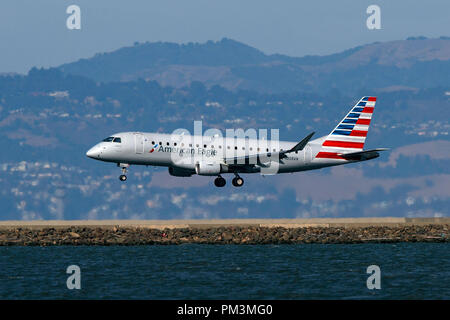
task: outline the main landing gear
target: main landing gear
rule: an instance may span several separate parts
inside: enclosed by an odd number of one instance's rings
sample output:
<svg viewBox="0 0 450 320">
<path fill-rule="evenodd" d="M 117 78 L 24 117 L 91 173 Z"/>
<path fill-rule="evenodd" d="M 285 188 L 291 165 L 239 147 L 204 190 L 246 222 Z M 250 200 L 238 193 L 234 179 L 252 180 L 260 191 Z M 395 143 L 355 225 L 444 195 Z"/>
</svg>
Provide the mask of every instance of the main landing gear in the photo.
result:
<svg viewBox="0 0 450 320">
<path fill-rule="evenodd" d="M 236 174 L 236 177 L 232 179 L 232 182 L 233 186 L 237 187 L 241 187 L 244 183 L 244 180 L 240 176 Z M 215 186 L 218 187 L 223 187 L 226 185 L 226 181 L 223 177 L 219 175 L 214 181 Z"/>
<path fill-rule="evenodd" d="M 126 181 L 127 179 L 126 172 L 127 174 L 127 169 L 129 166 L 129 164 L 118 163 L 117 166 L 121 167 L 122 173 L 119 177 L 119 180 L 122 181 Z"/>
<path fill-rule="evenodd" d="M 244 183 L 244 181 L 240 176 L 236 174 L 236 176 L 237 177 L 233 178 L 232 182 L 233 186 L 237 187 L 241 187 Z"/>
<path fill-rule="evenodd" d="M 218 187 L 224 187 L 226 185 L 226 181 L 223 177 L 219 175 L 214 181 L 215 186 Z"/>
</svg>

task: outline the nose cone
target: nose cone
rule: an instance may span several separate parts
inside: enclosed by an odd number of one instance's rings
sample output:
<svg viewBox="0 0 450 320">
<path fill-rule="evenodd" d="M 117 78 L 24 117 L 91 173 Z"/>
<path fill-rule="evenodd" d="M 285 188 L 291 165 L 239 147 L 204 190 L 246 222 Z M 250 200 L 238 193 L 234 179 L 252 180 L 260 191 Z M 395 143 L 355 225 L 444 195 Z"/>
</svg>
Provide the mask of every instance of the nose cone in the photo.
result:
<svg viewBox="0 0 450 320">
<path fill-rule="evenodd" d="M 97 159 L 99 158 L 100 150 L 98 147 L 93 147 L 86 152 L 86 156 L 90 158 Z"/>
</svg>

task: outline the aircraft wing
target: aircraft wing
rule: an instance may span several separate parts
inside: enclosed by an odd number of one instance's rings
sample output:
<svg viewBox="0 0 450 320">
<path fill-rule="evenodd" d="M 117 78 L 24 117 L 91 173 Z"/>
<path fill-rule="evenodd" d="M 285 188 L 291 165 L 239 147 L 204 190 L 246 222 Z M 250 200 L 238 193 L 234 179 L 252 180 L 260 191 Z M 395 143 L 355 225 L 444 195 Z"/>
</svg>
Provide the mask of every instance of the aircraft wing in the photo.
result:
<svg viewBox="0 0 450 320">
<path fill-rule="evenodd" d="M 353 160 L 362 161 L 371 159 L 379 157 L 379 151 L 383 151 L 390 150 L 387 148 L 376 148 L 378 149 L 374 149 L 357 152 L 351 153 L 342 154 L 338 154 L 339 156 L 348 160 Z"/>
<path fill-rule="evenodd" d="M 237 157 L 225 158 L 223 160 L 225 164 L 235 166 L 255 166 L 257 163 L 259 166 L 266 167 L 265 163 L 269 162 L 274 161 L 282 162 L 282 159 L 287 157 L 287 154 L 293 152 L 297 151 L 301 151 L 307 144 L 315 132 L 312 132 L 298 143 L 292 148 L 288 150 L 277 152 L 268 152 Z"/>
</svg>

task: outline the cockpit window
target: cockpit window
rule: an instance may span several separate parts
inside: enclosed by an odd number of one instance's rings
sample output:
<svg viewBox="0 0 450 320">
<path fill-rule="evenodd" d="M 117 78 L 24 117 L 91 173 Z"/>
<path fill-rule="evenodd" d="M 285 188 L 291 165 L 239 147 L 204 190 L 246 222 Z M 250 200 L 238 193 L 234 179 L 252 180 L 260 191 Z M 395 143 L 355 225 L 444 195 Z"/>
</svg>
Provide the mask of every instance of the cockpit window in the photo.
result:
<svg viewBox="0 0 450 320">
<path fill-rule="evenodd" d="M 114 138 L 115 137 L 109 137 L 103 140 L 101 141 L 106 142 L 112 142 Z"/>
<path fill-rule="evenodd" d="M 115 137 L 113 141 L 113 142 L 117 143 L 121 143 L 121 138 L 117 137 Z"/>
</svg>

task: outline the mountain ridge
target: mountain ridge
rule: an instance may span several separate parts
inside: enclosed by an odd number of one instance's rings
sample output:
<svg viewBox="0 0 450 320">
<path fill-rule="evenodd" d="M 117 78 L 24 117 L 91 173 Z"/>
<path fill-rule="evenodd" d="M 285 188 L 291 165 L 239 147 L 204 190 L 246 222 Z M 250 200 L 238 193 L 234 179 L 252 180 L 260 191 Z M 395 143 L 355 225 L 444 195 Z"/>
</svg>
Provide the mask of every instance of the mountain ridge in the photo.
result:
<svg viewBox="0 0 450 320">
<path fill-rule="evenodd" d="M 386 42 L 376 42 L 348 49 L 332 55 L 295 57 L 279 54 L 268 55 L 257 49 L 240 42 L 226 38 L 219 41 L 208 41 L 204 43 L 195 43 L 179 44 L 167 42 L 139 43 L 110 52 L 97 54 L 93 58 L 83 59 L 56 67 L 61 71 L 68 74 L 85 76 L 99 82 L 132 81 L 141 78 L 147 81 L 156 81 L 162 85 L 178 88 L 189 85 L 194 81 L 199 81 L 208 87 L 219 85 L 231 90 L 252 90 L 271 93 L 296 91 L 300 90 L 317 92 L 331 88 L 353 92 L 363 89 L 379 89 L 385 87 L 410 87 L 412 78 L 415 87 L 433 87 L 445 85 L 449 82 L 449 73 L 441 73 L 442 70 L 450 70 L 450 39 L 446 37 L 430 39 L 420 37 Z"/>
</svg>

